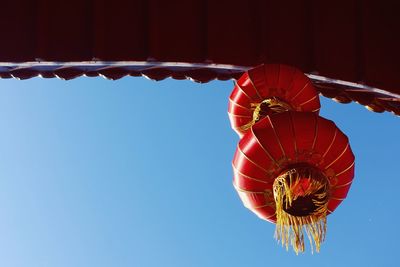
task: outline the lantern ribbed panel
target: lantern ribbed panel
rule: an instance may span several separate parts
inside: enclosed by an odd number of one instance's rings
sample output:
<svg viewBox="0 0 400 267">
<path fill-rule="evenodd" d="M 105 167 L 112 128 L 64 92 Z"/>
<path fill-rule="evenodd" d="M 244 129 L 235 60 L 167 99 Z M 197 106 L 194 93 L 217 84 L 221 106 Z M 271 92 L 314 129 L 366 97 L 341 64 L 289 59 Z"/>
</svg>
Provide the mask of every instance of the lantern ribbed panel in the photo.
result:
<svg viewBox="0 0 400 267">
<path fill-rule="evenodd" d="M 276 64 L 270 64 L 266 65 L 261 65 L 250 70 L 243 74 L 236 84 L 230 96 L 229 101 L 228 112 L 232 128 L 241 136 L 248 130 L 242 129 L 245 125 L 252 121 L 253 117 L 254 107 L 266 99 L 274 97 L 290 105 L 292 110 L 297 111 L 306 111 L 318 113 L 320 108 L 320 103 L 318 94 L 308 77 L 295 68 L 284 65 Z"/>
<path fill-rule="evenodd" d="M 234 185 L 244 205 L 260 217 L 271 222 L 276 222 L 274 197 L 272 190 L 273 183 L 276 177 L 289 168 L 297 164 L 307 164 L 321 171 L 329 181 L 329 190 L 328 213 L 332 213 L 347 195 L 354 176 L 354 162 L 355 158 L 350 147 L 347 136 L 331 121 L 323 118 L 312 112 L 297 112 L 290 111 L 271 115 L 259 121 L 243 136 L 238 145 L 233 159 Z"/>
</svg>

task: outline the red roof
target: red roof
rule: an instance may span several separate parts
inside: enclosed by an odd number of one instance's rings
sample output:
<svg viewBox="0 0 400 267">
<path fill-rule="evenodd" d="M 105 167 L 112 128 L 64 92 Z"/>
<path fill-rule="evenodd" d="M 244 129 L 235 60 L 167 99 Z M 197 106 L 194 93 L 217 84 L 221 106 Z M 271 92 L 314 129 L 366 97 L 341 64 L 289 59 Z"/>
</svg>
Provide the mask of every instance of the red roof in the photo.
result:
<svg viewBox="0 0 400 267">
<path fill-rule="evenodd" d="M 225 79 L 234 78 L 249 67 L 264 63 L 281 63 L 294 66 L 309 74 L 322 94 L 342 102 L 357 101 L 377 111 L 388 110 L 400 115 L 400 31 L 399 1 L 359 1 L 355 0 L 339 1 L 227 1 L 212 1 L 200 0 L 184 1 L 128 0 L 124 1 L 86 0 L 53 1 L 49 0 L 26 1 L 16 0 L 1 4 L 2 39 L 0 43 L 0 76 L 4 78 L 10 77 L 29 78 L 40 74 L 45 77 L 73 78 L 84 74 L 88 76 L 102 75 L 114 79 L 129 75 L 145 75 L 151 78 L 160 79 L 170 76 L 179 79 L 191 78 L 204 82 L 214 79 Z"/>
</svg>

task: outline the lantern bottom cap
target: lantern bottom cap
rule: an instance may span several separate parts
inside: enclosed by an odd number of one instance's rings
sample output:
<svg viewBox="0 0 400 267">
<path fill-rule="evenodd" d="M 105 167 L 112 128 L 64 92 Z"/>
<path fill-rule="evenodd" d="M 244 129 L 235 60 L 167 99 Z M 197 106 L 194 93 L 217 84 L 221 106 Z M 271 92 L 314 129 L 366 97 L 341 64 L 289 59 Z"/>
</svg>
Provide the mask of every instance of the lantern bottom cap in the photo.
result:
<svg viewBox="0 0 400 267">
<path fill-rule="evenodd" d="M 326 233 L 326 224 L 327 208 L 329 189 L 329 183 L 325 176 L 318 170 L 310 166 L 297 166 L 287 170 L 275 179 L 273 186 L 274 198 L 276 206 L 276 225 L 275 238 L 287 248 L 291 245 L 297 254 L 305 250 L 304 237 L 307 236 L 310 242 L 311 250 L 315 247 L 316 251 L 319 252 L 321 244 L 324 241 Z"/>
</svg>

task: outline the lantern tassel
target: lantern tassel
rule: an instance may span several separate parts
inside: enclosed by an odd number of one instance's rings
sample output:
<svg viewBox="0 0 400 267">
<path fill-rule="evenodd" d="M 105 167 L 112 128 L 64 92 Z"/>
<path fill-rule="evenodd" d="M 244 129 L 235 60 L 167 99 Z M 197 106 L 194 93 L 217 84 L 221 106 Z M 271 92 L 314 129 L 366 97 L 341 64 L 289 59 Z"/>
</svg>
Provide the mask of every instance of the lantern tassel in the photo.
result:
<svg viewBox="0 0 400 267">
<path fill-rule="evenodd" d="M 290 243 L 296 253 L 305 251 L 304 238 L 305 233 L 310 241 L 311 250 L 313 252 L 314 245 L 317 252 L 319 252 L 321 244 L 325 238 L 327 227 L 327 219 L 326 221 L 329 186 L 327 179 L 319 172 L 309 167 L 293 168 L 279 176 L 275 179 L 273 187 L 274 197 L 276 205 L 276 216 L 277 220 L 276 225 L 275 238 L 288 250 Z M 303 201 L 307 198 L 309 201 L 308 208 L 303 205 L 302 208 L 295 204 L 296 201 Z"/>
<path fill-rule="evenodd" d="M 264 100 L 258 103 L 251 103 L 251 108 L 254 110 L 252 120 L 246 124 L 238 128 L 243 131 L 247 131 L 249 129 L 259 120 L 266 115 L 275 113 L 279 113 L 284 112 L 289 110 L 293 110 L 291 106 L 285 102 L 275 97 L 271 97 L 271 98 L 264 99 Z"/>
</svg>

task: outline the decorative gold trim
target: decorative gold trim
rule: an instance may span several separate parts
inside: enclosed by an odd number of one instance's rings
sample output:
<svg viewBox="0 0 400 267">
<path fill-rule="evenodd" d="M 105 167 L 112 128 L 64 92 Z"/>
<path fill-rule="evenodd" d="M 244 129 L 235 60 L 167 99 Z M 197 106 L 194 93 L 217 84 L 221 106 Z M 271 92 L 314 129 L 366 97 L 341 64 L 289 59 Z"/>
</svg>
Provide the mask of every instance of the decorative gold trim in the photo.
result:
<svg viewBox="0 0 400 267">
<path fill-rule="evenodd" d="M 273 186 L 273 190 L 276 207 L 277 220 L 276 225 L 275 238 L 285 246 L 287 250 L 290 243 L 296 254 L 305 250 L 304 237 L 306 233 L 310 243 L 312 251 L 315 243 L 316 251 L 319 252 L 321 243 L 324 241 L 326 233 L 326 220 L 329 198 L 328 200 L 329 190 L 329 182 L 321 172 L 309 167 L 303 167 L 290 169 L 275 179 Z M 312 196 L 312 201 L 316 208 L 305 215 L 293 215 L 286 211 L 299 196 Z M 309 185 L 303 189 L 302 183 L 302 179 L 309 179 Z M 300 194 L 298 188 L 302 189 Z"/>
<path fill-rule="evenodd" d="M 264 180 L 258 179 L 260 178 L 255 178 L 251 176 L 247 175 L 243 173 L 232 163 L 232 168 L 233 166 L 234 172 L 235 172 L 247 179 L 253 180 L 259 182 L 267 184 L 271 184 L 271 182 L 268 182 Z"/>
<path fill-rule="evenodd" d="M 277 167 L 282 167 L 279 164 L 272 156 L 264 146 L 263 146 L 254 132 L 253 128 L 251 126 L 250 130 L 256 141 L 259 145 L 264 151 L 269 158 L 274 162 Z"/>
<path fill-rule="evenodd" d="M 261 115 L 260 114 L 262 110 L 262 105 L 264 104 L 268 105 L 268 108 L 274 113 L 279 113 L 284 112 L 289 110 L 293 110 L 291 106 L 285 102 L 275 97 L 270 97 L 272 98 L 267 98 L 257 103 L 251 103 L 251 106 L 255 108 L 253 112 L 251 121 L 250 121 L 244 125 L 243 125 L 238 128 L 242 131 L 246 131 L 250 128 L 258 121 L 259 121 Z"/>
<path fill-rule="evenodd" d="M 297 161 L 298 153 L 297 144 L 297 140 L 295 132 L 293 119 L 291 113 L 289 113 L 290 123 L 292 131 L 293 137 L 294 146 L 295 150 L 295 155 Z"/>
<path fill-rule="evenodd" d="M 350 163 L 350 166 L 347 167 L 342 171 L 335 175 L 337 177 L 341 175 L 349 170 L 354 166 L 355 162 L 354 160 L 351 165 Z"/>
<path fill-rule="evenodd" d="M 295 96 L 291 98 L 290 102 L 291 102 L 300 95 L 303 91 L 310 83 L 310 81 L 308 81 L 305 85 Z"/>
<path fill-rule="evenodd" d="M 237 150 L 250 162 L 254 165 L 258 167 L 261 170 L 267 173 L 269 173 L 269 171 L 260 166 L 248 157 L 242 150 L 239 145 L 238 143 L 237 148 Z"/>
<path fill-rule="evenodd" d="M 286 157 L 286 154 L 284 150 L 280 140 L 276 132 L 275 128 L 273 124 L 270 116 L 268 116 L 268 119 L 272 128 L 277 141 L 280 147 L 284 157 Z"/>
<path fill-rule="evenodd" d="M 253 87 L 257 95 L 262 102 L 263 98 L 260 94 L 258 90 L 253 82 L 253 81 L 250 76 L 250 74 L 248 71 L 248 79 Z"/>
<path fill-rule="evenodd" d="M 339 188 L 342 188 L 352 184 L 353 180 L 352 178 L 352 180 L 344 184 L 334 186 L 332 189 L 333 191 Z"/>
<path fill-rule="evenodd" d="M 244 115 L 232 114 L 234 113 L 227 112 L 228 114 L 228 116 L 236 117 L 243 118 L 250 118 L 251 120 L 252 116 L 250 115 L 248 116 Z"/>
<path fill-rule="evenodd" d="M 251 206 L 251 208 L 258 209 L 264 208 L 266 207 L 270 207 L 274 209 L 276 208 L 270 203 L 265 203 L 265 204 L 258 206 Z"/>
<path fill-rule="evenodd" d="M 266 191 L 254 191 L 246 190 L 241 188 L 233 182 L 233 185 L 236 191 L 237 190 L 239 192 L 247 193 L 252 194 L 260 194 L 265 195 L 266 193 Z M 269 192 L 270 190 L 272 194 L 272 192 L 270 189 Z"/>
<path fill-rule="evenodd" d="M 249 111 L 253 112 L 253 110 L 252 109 L 241 105 L 236 102 L 230 98 L 229 97 L 229 102 L 236 106 L 240 107 Z"/>
<path fill-rule="evenodd" d="M 349 148 L 349 144 L 348 142 L 345 148 L 336 159 L 332 161 L 329 165 L 325 167 L 325 171 L 326 170 L 334 164 L 337 160 L 341 158 L 348 149 Z"/>
<path fill-rule="evenodd" d="M 292 90 L 295 79 L 296 70 L 295 69 L 291 77 L 291 81 L 289 85 L 286 90 L 286 92 L 290 92 L 288 91 Z M 278 84 L 280 84 L 280 75 L 278 78 Z M 279 72 L 280 74 L 280 69 L 281 67 L 279 64 Z M 287 94 L 284 95 L 287 96 Z"/>
<path fill-rule="evenodd" d="M 337 128 L 335 128 L 335 132 L 332 140 L 330 144 L 325 152 L 322 156 L 322 158 L 324 158 L 331 148 L 335 140 L 337 135 L 337 130 L 338 132 Z"/>
<path fill-rule="evenodd" d="M 318 117 L 316 116 L 314 116 L 315 120 L 314 138 L 311 150 L 314 151 L 315 146 L 316 144 L 318 133 L 319 128 L 318 125 Z"/>
<path fill-rule="evenodd" d="M 302 106 L 312 101 L 318 97 L 318 95 L 315 95 L 315 96 L 308 100 L 300 104 L 299 106 Z"/>
<path fill-rule="evenodd" d="M 249 100 L 253 101 L 253 100 L 244 90 L 237 82 L 235 82 L 235 86 L 239 88 L 239 89 Z"/>
<path fill-rule="evenodd" d="M 338 201 L 342 201 L 346 198 L 342 198 L 332 197 L 333 196 L 329 197 L 329 199 L 338 200 Z"/>
</svg>

